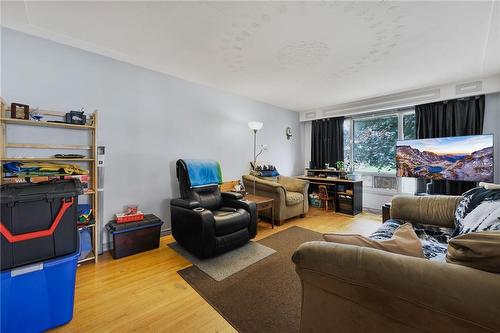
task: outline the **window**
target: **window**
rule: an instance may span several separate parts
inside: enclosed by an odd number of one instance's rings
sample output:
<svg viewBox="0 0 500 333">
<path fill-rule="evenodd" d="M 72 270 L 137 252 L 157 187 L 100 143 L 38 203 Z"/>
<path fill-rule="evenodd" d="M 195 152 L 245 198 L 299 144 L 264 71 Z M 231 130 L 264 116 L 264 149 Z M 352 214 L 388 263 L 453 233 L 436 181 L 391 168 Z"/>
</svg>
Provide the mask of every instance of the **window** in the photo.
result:
<svg viewBox="0 0 500 333">
<path fill-rule="evenodd" d="M 396 170 L 395 157 L 395 152 L 396 142 L 398 138 L 398 115 L 389 115 L 387 116 L 382 116 L 358 119 L 354 119 L 353 143 L 353 158 L 357 163 L 356 171 L 361 172 L 389 173 L 394 174 Z"/>
<path fill-rule="evenodd" d="M 407 140 L 416 139 L 416 126 L 415 121 L 416 117 L 414 112 L 410 112 L 412 113 L 404 113 L 403 116 L 403 136 L 404 140 Z"/>
<path fill-rule="evenodd" d="M 344 119 L 343 126 L 344 156 L 344 161 L 349 162 L 347 161 L 351 161 L 352 138 L 351 133 L 351 119 Z"/>
<path fill-rule="evenodd" d="M 412 192 L 414 187 L 414 180 L 405 178 L 397 179 L 395 173 L 395 148 L 397 139 L 416 139 L 415 114 L 413 109 L 397 110 L 390 114 L 376 115 L 371 117 L 349 118 L 345 119 L 344 124 L 344 153 L 345 161 L 351 163 L 354 167 L 359 179 L 363 181 L 363 186 L 375 189 L 397 191 Z"/>
</svg>

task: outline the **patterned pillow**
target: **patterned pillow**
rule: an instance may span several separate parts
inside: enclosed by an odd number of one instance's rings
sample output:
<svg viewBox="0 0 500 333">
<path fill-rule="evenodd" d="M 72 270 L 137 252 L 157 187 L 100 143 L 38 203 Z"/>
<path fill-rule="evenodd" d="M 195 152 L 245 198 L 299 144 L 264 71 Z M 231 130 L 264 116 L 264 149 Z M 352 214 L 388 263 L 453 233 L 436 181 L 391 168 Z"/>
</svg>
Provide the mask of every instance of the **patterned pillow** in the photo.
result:
<svg viewBox="0 0 500 333">
<path fill-rule="evenodd" d="M 420 240 L 422 244 L 422 247 L 425 258 L 435 261 L 444 261 L 447 250 L 447 245 L 448 241 L 451 237 L 453 230 L 452 228 L 447 228 L 435 226 L 413 223 L 413 228 L 417 236 Z M 398 228 L 405 223 L 405 221 L 390 219 L 385 222 L 373 233 L 368 237 L 377 240 L 387 240 L 391 238 L 397 228 Z"/>
<path fill-rule="evenodd" d="M 495 215 L 500 204 L 500 189 L 486 189 L 482 187 L 478 187 L 468 191 L 463 194 L 463 198 L 460 202 L 455 213 L 455 224 L 456 228 L 453 236 L 464 234 L 470 232 L 493 230 L 497 230 L 498 219 L 496 218 L 500 215 Z M 473 212 L 475 212 L 469 219 L 468 216 Z"/>
<path fill-rule="evenodd" d="M 487 200 L 484 201 L 467 215 L 462 221 L 461 227 L 458 231 L 458 235 L 462 235 L 473 232 L 486 231 L 495 231 L 500 230 L 500 221 L 498 217 L 500 216 L 500 200 Z"/>
<path fill-rule="evenodd" d="M 467 214 L 466 213 L 467 208 L 469 205 L 472 198 L 472 195 L 467 195 L 468 192 L 466 192 L 461 200 L 458 205 L 455 212 L 455 226 L 457 229 L 462 227 L 463 221 L 463 220 Z"/>
</svg>

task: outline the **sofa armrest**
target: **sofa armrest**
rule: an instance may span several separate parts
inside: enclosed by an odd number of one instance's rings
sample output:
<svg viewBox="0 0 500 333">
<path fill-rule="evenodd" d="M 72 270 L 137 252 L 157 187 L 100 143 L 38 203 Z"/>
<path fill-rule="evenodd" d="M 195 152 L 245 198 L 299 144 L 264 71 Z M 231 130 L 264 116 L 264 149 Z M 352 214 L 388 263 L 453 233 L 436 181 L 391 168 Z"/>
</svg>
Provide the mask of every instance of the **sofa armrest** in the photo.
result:
<svg viewBox="0 0 500 333">
<path fill-rule="evenodd" d="M 298 179 L 293 177 L 283 176 L 279 176 L 278 181 L 279 185 L 280 184 L 288 191 L 303 193 L 304 193 L 304 189 L 308 189 L 309 182 L 305 180 Z"/>
<path fill-rule="evenodd" d="M 452 228 L 454 227 L 455 210 L 462 197 L 460 196 L 435 195 L 429 196 L 420 196 L 398 195 L 393 197 L 391 204 L 391 208 L 390 212 L 391 218 L 399 219 L 417 223 L 435 225 Z"/>
<path fill-rule="evenodd" d="M 463 326 L 462 332 L 469 327 L 497 330 L 500 326 L 500 276 L 495 274 L 457 265 L 430 261 L 426 259 L 411 257 L 363 247 L 316 241 L 302 244 L 293 255 L 293 260 L 296 265 L 296 270 L 302 281 L 303 289 L 310 285 L 314 289 L 324 291 L 320 295 L 326 299 L 338 301 L 336 305 L 349 303 L 355 308 L 359 307 L 376 316 L 388 317 L 392 320 L 426 331 L 447 331 L 450 327 Z M 303 310 L 301 314 L 308 313 L 310 317 L 331 317 L 332 321 L 337 319 L 334 313 L 328 313 L 328 309 L 312 311 Z M 308 304 L 307 295 L 303 295 L 303 304 Z M 312 318 L 302 318 L 309 321 Z"/>
<path fill-rule="evenodd" d="M 188 209 L 192 209 L 200 207 L 200 203 L 197 201 L 193 200 L 189 200 L 178 198 L 170 200 L 171 205 Z"/>
</svg>

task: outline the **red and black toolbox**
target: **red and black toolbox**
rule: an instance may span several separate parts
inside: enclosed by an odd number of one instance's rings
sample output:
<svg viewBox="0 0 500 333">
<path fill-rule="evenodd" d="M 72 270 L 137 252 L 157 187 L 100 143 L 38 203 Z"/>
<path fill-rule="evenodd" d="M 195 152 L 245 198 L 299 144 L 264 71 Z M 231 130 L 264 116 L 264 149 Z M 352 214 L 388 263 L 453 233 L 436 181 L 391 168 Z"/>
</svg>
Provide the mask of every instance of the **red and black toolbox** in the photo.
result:
<svg viewBox="0 0 500 333">
<path fill-rule="evenodd" d="M 106 228 L 112 237 L 113 241 L 113 248 L 111 251 L 113 258 L 116 259 L 154 249 L 159 247 L 161 228 L 162 222 L 159 218 L 152 214 L 145 214 L 143 220 L 138 222 L 122 223 L 120 224 L 115 221 L 110 221 L 106 226 Z"/>
<path fill-rule="evenodd" d="M 78 250 L 77 217 L 78 195 L 83 193 L 82 185 L 78 179 L 70 179 L 68 180 L 56 180 L 38 183 L 21 183 L 5 184 L 1 186 L 1 209 L 0 222 L 1 244 L 1 271 L 24 265 L 74 253 Z"/>
</svg>

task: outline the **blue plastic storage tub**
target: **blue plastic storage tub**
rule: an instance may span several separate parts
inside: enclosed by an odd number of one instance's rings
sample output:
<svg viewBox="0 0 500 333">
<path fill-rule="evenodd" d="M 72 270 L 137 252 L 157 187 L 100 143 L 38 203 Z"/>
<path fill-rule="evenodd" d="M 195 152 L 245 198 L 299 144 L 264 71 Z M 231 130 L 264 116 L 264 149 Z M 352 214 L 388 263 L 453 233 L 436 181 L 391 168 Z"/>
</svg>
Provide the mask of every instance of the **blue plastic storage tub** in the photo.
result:
<svg viewBox="0 0 500 333">
<path fill-rule="evenodd" d="M 1 272 L 1 316 L 0 331 L 4 333 L 13 332 L 19 333 L 28 332 L 39 332 L 65 324 L 71 320 L 73 316 L 74 295 L 77 264 L 79 251 L 74 254 Z"/>
</svg>

